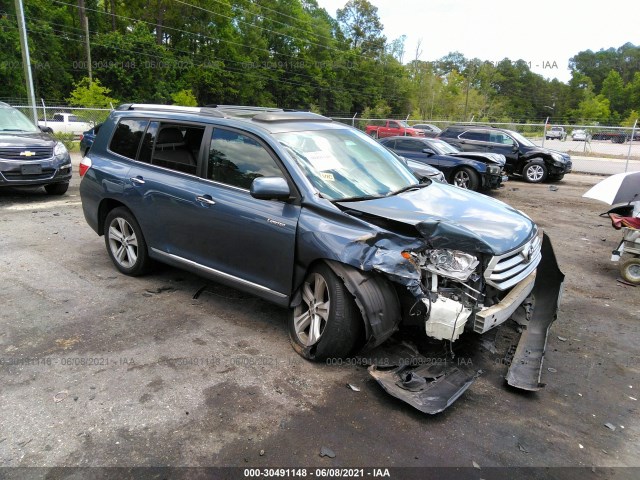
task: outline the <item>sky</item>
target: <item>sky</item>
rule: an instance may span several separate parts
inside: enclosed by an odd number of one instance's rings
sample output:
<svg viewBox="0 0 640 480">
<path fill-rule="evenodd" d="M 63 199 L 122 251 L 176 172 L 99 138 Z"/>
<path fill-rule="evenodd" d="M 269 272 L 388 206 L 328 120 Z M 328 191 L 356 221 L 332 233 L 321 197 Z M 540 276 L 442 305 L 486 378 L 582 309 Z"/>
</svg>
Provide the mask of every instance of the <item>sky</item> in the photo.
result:
<svg viewBox="0 0 640 480">
<path fill-rule="evenodd" d="M 615 0 L 607 2 L 588 0 L 537 0 L 533 2 L 495 0 L 368 0 L 376 7 L 388 41 L 406 34 L 404 63 L 415 58 L 417 44 L 421 39 L 420 60 L 434 61 L 457 50 L 468 59 L 475 58 L 496 62 L 506 58 L 514 61 L 520 59 L 528 63 L 532 71 L 545 77 L 567 82 L 570 78 L 568 59 L 581 51 L 617 48 L 628 42 L 640 45 L 640 24 L 638 20 L 638 2 L 633 0 Z M 347 0 L 316 0 L 335 19 L 337 9 L 343 7 Z"/>
</svg>

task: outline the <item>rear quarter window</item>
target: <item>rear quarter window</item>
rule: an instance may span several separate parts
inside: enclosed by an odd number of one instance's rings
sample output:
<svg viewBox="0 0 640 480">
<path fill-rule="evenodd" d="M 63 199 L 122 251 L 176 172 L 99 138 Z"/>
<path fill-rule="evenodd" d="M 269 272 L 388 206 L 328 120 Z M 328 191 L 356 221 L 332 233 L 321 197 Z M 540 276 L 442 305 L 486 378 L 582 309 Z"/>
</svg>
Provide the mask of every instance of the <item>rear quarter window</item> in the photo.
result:
<svg viewBox="0 0 640 480">
<path fill-rule="evenodd" d="M 118 124 L 110 142 L 109 149 L 115 153 L 131 159 L 135 161 L 139 146 L 147 126 L 149 120 L 137 119 L 122 119 Z"/>
</svg>

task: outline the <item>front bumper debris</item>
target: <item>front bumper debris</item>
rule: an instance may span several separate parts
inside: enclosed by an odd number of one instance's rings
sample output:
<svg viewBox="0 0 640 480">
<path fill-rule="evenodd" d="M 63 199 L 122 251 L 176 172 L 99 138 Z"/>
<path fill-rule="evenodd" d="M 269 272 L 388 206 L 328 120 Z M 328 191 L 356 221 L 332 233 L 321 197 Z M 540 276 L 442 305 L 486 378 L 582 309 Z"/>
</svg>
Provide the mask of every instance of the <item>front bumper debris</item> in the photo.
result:
<svg viewBox="0 0 640 480">
<path fill-rule="evenodd" d="M 536 391 L 545 386 L 540 381 L 549 328 L 556 319 L 563 288 L 564 275 L 560 270 L 549 238 L 544 233 L 542 247 L 542 259 L 537 268 L 537 276 L 532 293 L 534 298 L 535 304 L 529 319 L 526 323 L 508 372 L 506 379 L 509 385 L 529 391 Z"/>
<path fill-rule="evenodd" d="M 405 402 L 424 413 L 435 414 L 442 412 L 457 400 L 473 383 L 482 372 L 472 372 L 455 365 L 444 363 L 428 364 L 416 366 L 403 365 L 393 368 L 382 368 L 375 365 L 369 366 L 369 373 L 382 387 L 389 394 Z"/>
</svg>

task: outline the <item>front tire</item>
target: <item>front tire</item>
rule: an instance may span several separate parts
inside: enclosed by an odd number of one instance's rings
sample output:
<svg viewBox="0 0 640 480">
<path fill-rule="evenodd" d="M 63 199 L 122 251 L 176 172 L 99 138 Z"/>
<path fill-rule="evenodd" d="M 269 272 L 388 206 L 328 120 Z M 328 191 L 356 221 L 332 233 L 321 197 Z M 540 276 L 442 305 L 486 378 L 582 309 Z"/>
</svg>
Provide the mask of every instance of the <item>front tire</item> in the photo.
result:
<svg viewBox="0 0 640 480">
<path fill-rule="evenodd" d="M 49 184 L 44 186 L 45 190 L 48 195 L 62 195 L 66 193 L 68 189 L 69 185 L 69 182 L 63 182 L 65 183 L 61 183 Z"/>
<path fill-rule="evenodd" d="M 294 350 L 304 358 L 315 361 L 323 361 L 329 358 L 341 358 L 351 354 L 361 338 L 363 325 L 363 320 L 353 298 L 346 288 L 341 279 L 325 264 L 319 264 L 309 272 L 301 287 L 302 298 L 300 304 L 290 310 L 288 325 L 290 338 Z"/>
<path fill-rule="evenodd" d="M 462 167 L 453 173 L 451 183 L 461 188 L 478 191 L 480 182 L 478 175 L 475 171 L 468 167 Z"/>
<path fill-rule="evenodd" d="M 537 159 L 528 162 L 523 169 L 522 174 L 526 182 L 531 183 L 541 183 L 547 178 L 548 172 L 547 168 L 543 160 Z"/>
<path fill-rule="evenodd" d="M 106 217 L 104 223 L 104 234 L 106 247 L 109 255 L 116 268 L 125 275 L 134 276 L 142 275 L 148 271 L 151 264 L 151 260 L 148 255 L 146 243 L 139 224 L 129 210 L 123 207 L 119 207 L 110 211 Z"/>
</svg>

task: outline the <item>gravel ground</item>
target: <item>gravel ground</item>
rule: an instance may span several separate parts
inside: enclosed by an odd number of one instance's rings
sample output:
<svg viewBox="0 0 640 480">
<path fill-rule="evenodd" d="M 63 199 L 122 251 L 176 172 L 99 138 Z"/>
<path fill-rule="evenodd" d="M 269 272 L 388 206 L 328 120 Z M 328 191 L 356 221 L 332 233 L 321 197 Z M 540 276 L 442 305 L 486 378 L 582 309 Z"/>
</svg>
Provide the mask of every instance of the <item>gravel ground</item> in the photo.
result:
<svg viewBox="0 0 640 480">
<path fill-rule="evenodd" d="M 0 466 L 361 466 L 430 466 L 485 467 L 576 466 L 591 468 L 640 466 L 639 365 L 640 289 L 618 283 L 617 266 L 608 260 L 621 235 L 597 215 L 607 207 L 580 196 L 602 177 L 571 174 L 553 187 L 513 181 L 491 195 L 526 212 L 549 234 L 566 279 L 559 319 L 551 328 L 543 374 L 547 387 L 538 393 L 523 393 L 505 386 L 503 356 L 518 339 L 513 325 L 507 323 L 495 331 L 496 354 L 480 347 L 480 338 L 468 333 L 455 354 L 485 372 L 455 404 L 442 414 L 428 417 L 384 393 L 361 365 L 330 365 L 306 363 L 293 352 L 286 337 L 286 311 L 238 291 L 211 283 L 196 301 L 192 297 L 206 280 L 166 266 L 143 278 L 122 277 L 111 264 L 102 241 L 83 221 L 76 176 L 66 196 L 51 198 L 40 191 L 0 190 L 0 383 Z M 335 451 L 335 458 L 319 457 L 322 446 Z M 359 393 L 346 387 L 348 382 L 360 388 Z"/>
</svg>

